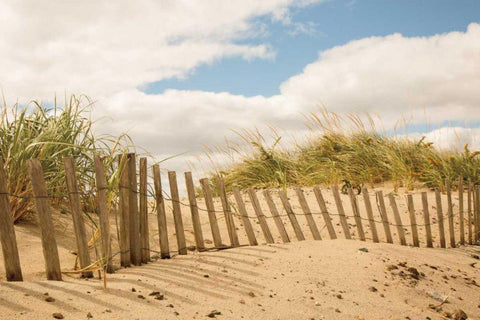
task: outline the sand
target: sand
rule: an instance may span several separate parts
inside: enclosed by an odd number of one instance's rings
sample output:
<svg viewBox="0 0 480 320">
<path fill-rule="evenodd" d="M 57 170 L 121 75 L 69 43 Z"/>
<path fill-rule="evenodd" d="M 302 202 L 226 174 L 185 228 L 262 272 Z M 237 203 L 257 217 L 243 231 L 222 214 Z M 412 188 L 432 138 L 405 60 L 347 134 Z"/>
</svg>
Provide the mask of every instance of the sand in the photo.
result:
<svg viewBox="0 0 480 320">
<path fill-rule="evenodd" d="M 396 230 L 392 227 L 395 244 L 375 243 L 371 241 L 345 240 L 337 217 L 332 217 L 339 239 L 330 241 L 321 216 L 315 214 L 314 218 L 321 232 L 323 241 L 313 241 L 303 216 L 297 217 L 308 240 L 297 242 L 286 217 L 281 217 L 293 242 L 283 245 L 271 219 L 267 220 L 277 243 L 266 245 L 259 225 L 254 223 L 255 232 L 261 245 L 200 253 L 189 251 L 187 256 L 175 256 L 169 260 L 157 260 L 144 266 L 121 269 L 107 277 L 107 292 L 103 292 L 102 279 L 81 279 L 76 275 L 64 275 L 63 282 L 45 281 L 44 266 L 38 228 L 33 220 L 25 220 L 15 226 L 25 282 L 5 282 L 3 266 L 0 262 L 0 313 L 2 319 L 53 319 L 52 313 L 61 313 L 65 319 L 123 319 L 204 319 L 210 316 L 222 319 L 425 319 L 443 319 L 460 308 L 472 319 L 480 319 L 479 246 L 463 246 L 453 249 L 425 248 L 424 230 L 420 230 L 421 248 L 398 245 Z M 62 270 L 73 269 L 75 243 L 70 216 L 54 212 Z M 159 249 L 155 215 L 150 214 L 150 224 L 152 255 Z M 194 244 L 188 207 L 182 207 L 188 245 Z M 170 211 L 168 211 L 170 245 L 175 250 L 175 238 Z M 311 190 L 306 189 L 306 197 L 313 212 L 319 212 Z M 201 211 L 205 239 L 211 240 L 206 213 Z M 248 243 L 239 219 L 235 219 L 241 243 Z M 404 223 L 409 222 L 403 199 L 398 202 Z M 301 212 L 293 192 L 289 191 L 294 212 Z M 224 242 L 228 242 L 224 219 L 219 221 Z M 325 197 L 332 212 L 334 208 L 331 193 L 325 192 Z M 342 196 L 347 215 L 351 215 L 351 206 L 346 197 Z M 356 226 L 349 217 L 350 231 L 355 235 Z M 438 247 L 437 228 L 434 224 L 435 247 Z M 408 244 L 412 243 L 410 229 L 406 228 Z M 381 224 L 376 224 L 382 240 L 384 236 Z M 265 213 L 269 217 L 268 209 L 259 193 Z M 422 222 L 421 210 L 417 210 L 417 221 Z M 364 207 L 360 197 L 361 214 L 365 217 Z M 364 226 L 369 239 L 369 228 L 365 221 Z M 253 215 L 249 200 L 247 210 Z M 415 202 L 417 209 L 421 207 L 416 197 Z M 431 201 L 432 217 L 436 214 Z M 375 201 L 372 196 L 372 202 L 377 216 Z M 114 239 L 114 251 L 119 249 Z M 52 302 L 45 301 L 49 297 L 54 298 Z M 163 294 L 164 300 L 155 299 Z M 161 293 L 150 297 L 151 292 Z M 429 194 L 429 200 L 433 200 L 433 194 Z M 221 208 L 216 199 L 217 210 Z M 443 299 L 448 297 L 447 301 L 441 305 Z M 205 207 L 200 200 L 199 207 Z M 391 212 L 386 198 L 387 209 Z"/>
</svg>

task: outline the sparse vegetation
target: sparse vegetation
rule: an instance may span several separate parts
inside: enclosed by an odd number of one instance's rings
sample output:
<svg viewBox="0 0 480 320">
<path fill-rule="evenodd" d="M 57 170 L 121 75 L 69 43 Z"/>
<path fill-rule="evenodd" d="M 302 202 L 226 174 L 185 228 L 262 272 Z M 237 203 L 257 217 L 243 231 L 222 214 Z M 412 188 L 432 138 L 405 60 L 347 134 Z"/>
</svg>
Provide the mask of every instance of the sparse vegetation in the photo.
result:
<svg viewBox="0 0 480 320">
<path fill-rule="evenodd" d="M 285 187 L 291 185 L 313 186 L 348 182 L 355 185 L 372 184 L 389 181 L 394 183 L 395 188 L 402 187 L 412 189 L 417 185 L 432 187 L 443 187 L 444 178 L 455 180 L 462 176 L 467 183 L 468 179 L 476 183 L 480 182 L 480 151 L 472 152 L 466 144 L 463 151 L 445 150 L 436 149 L 432 142 L 426 141 L 425 137 L 415 140 L 405 137 L 385 134 L 376 129 L 375 122 L 370 116 L 363 118 L 356 115 L 342 117 L 323 109 L 320 113 L 309 114 L 307 124 L 313 135 L 303 143 L 294 143 L 294 147 L 279 148 L 280 135 L 273 129 L 274 143 L 268 147 L 267 140 L 258 130 L 236 132 L 243 142 L 248 142 L 249 148 L 245 149 L 231 142 L 216 148 L 233 159 L 233 164 L 218 168 L 211 175 L 213 188 L 218 176 L 222 176 L 229 190 L 235 186 L 240 188 L 253 187 Z"/>
<path fill-rule="evenodd" d="M 9 179 L 8 185 L 9 191 L 14 196 L 10 197 L 12 213 L 16 221 L 32 209 L 31 192 L 27 169 L 27 160 L 34 158 L 40 159 L 44 169 L 48 192 L 53 196 L 52 203 L 60 207 L 65 201 L 65 184 L 62 158 L 66 156 L 73 156 L 76 162 L 77 174 L 83 202 L 87 206 L 86 210 L 90 212 L 94 210 L 94 194 L 95 190 L 94 167 L 93 154 L 98 154 L 105 157 L 106 171 L 108 175 L 110 188 L 114 197 L 113 186 L 118 182 L 114 156 L 125 152 L 133 146 L 129 137 L 125 134 L 118 136 L 105 135 L 97 137 L 92 130 L 94 122 L 90 119 L 91 100 L 84 96 L 71 96 L 65 103 L 64 107 L 58 107 L 56 101 L 51 107 L 47 107 L 36 101 L 25 107 L 17 104 L 10 108 L 4 102 L 0 122 L 0 148 Z"/>
</svg>

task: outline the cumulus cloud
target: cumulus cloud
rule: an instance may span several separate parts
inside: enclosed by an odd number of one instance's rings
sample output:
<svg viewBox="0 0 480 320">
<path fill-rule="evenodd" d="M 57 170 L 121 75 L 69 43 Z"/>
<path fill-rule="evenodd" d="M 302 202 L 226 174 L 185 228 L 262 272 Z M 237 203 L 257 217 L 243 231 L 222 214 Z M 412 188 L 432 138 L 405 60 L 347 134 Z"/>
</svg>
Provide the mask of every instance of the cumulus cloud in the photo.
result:
<svg viewBox="0 0 480 320">
<path fill-rule="evenodd" d="M 232 0 L 189 1 L 185 0 L 104 1 L 90 0 L 78 2 L 66 1 L 50 1 L 42 2 L 23 0 L 2 3 L 0 37 L 0 58 L 2 69 L 0 76 L 0 86 L 8 97 L 18 98 L 51 98 L 56 93 L 61 95 L 65 91 L 86 93 L 94 97 L 101 97 L 138 87 L 143 84 L 168 78 L 185 76 L 200 64 L 209 63 L 224 57 L 239 56 L 245 59 L 270 58 L 276 53 L 268 44 L 250 45 L 238 41 L 257 36 L 256 24 L 251 21 L 255 18 L 266 15 L 277 15 L 279 11 L 287 14 L 290 7 L 298 5 L 292 0 Z"/>
<path fill-rule="evenodd" d="M 317 60 L 306 66 L 301 73 L 288 79 L 280 85 L 280 94 L 270 97 L 262 96 L 248 97 L 227 93 L 179 90 L 168 90 L 160 94 L 146 94 L 137 89 L 148 83 L 174 77 L 187 77 L 197 66 L 227 57 L 236 56 L 246 59 L 267 59 L 275 56 L 275 50 L 266 43 L 251 45 L 246 40 L 263 35 L 266 31 L 255 22 L 256 17 L 267 16 L 288 26 L 297 26 L 290 13 L 292 6 L 303 6 L 323 0 L 279 0 L 143 1 L 139 3 L 124 0 L 112 2 L 87 0 L 80 3 L 66 2 L 39 3 L 32 1 L 17 1 L 4 4 L 0 13 L 2 24 L 0 31 L 0 86 L 8 97 L 51 99 L 54 93 L 61 94 L 65 91 L 88 94 L 99 102 L 95 106 L 95 117 L 107 117 L 108 121 L 100 121 L 97 130 L 115 133 L 127 130 L 136 142 L 161 157 L 184 152 L 199 153 L 203 144 L 219 143 L 233 129 L 250 128 L 268 123 L 284 128 L 288 132 L 304 129 L 302 115 L 323 105 L 338 113 L 367 111 L 380 114 L 387 129 L 393 128 L 399 118 L 404 115 L 411 123 L 457 121 L 480 122 L 480 24 L 472 23 L 465 32 L 453 32 L 426 37 L 406 37 L 398 34 L 360 39 L 320 52 Z M 478 146 L 478 129 L 444 128 L 428 134 L 428 138 L 440 146 L 450 146 L 457 140 Z M 174 167 L 179 168 L 184 161 L 176 158 Z"/>
</svg>

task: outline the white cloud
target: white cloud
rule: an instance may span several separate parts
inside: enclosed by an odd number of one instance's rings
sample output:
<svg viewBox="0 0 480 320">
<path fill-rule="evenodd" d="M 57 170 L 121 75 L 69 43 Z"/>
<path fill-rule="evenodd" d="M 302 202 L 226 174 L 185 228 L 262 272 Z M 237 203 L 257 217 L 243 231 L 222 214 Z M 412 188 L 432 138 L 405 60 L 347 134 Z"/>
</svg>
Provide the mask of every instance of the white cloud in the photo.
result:
<svg viewBox="0 0 480 320">
<path fill-rule="evenodd" d="M 267 15 L 287 25 L 295 25 L 289 12 L 293 6 L 307 5 L 313 1 L 273 0 L 143 1 L 141 5 L 130 1 L 92 1 L 46 3 L 20 1 L 3 3 L 0 18 L 3 23 L 0 32 L 0 86 L 8 97 L 51 99 L 54 93 L 62 95 L 64 91 L 87 94 L 98 101 L 94 116 L 107 116 L 112 120 L 100 122 L 98 130 L 115 133 L 128 130 L 136 142 L 161 157 L 184 152 L 201 153 L 201 144 L 219 142 L 234 129 L 249 128 L 269 123 L 282 127 L 288 132 L 303 129 L 301 113 L 308 113 L 321 104 L 338 113 L 366 111 L 379 113 L 389 129 L 403 114 L 413 122 L 480 121 L 480 24 L 471 24 L 465 32 L 454 32 L 427 37 L 408 38 L 399 34 L 361 39 L 321 52 L 317 60 L 305 67 L 303 72 L 286 80 L 280 87 L 280 95 L 247 97 L 240 95 L 195 91 L 168 90 L 162 94 L 145 94 L 136 89 L 147 83 L 173 77 L 185 77 L 198 66 L 224 57 L 239 56 L 245 59 L 270 58 L 276 53 L 268 44 L 248 45 L 244 40 L 266 34 L 265 26 L 257 23 L 253 18 Z M 451 144 L 452 132 L 442 128 L 430 137 L 441 145 Z M 466 141 L 479 130 L 455 128 Z M 176 159 L 173 167 L 179 168 L 184 160 Z M 478 140 L 472 141 L 478 147 Z"/>
<path fill-rule="evenodd" d="M 0 86 L 9 98 L 50 98 L 56 93 L 61 95 L 65 91 L 84 93 L 94 97 L 102 97 L 125 90 L 130 90 L 143 84 L 168 78 L 185 76 L 200 64 L 209 63 L 222 57 L 239 56 L 247 59 L 270 58 L 276 53 L 266 44 L 255 45 L 237 44 L 238 40 L 254 37 L 262 33 L 251 19 L 266 15 L 274 15 L 278 12 L 288 12 L 289 8 L 298 5 L 292 0 L 231 0 L 188 1 L 184 0 L 106 1 L 90 0 L 78 2 L 66 1 L 3 1 L 0 16 L 2 23 L 0 30 L 0 59 L 1 63 Z"/>
</svg>

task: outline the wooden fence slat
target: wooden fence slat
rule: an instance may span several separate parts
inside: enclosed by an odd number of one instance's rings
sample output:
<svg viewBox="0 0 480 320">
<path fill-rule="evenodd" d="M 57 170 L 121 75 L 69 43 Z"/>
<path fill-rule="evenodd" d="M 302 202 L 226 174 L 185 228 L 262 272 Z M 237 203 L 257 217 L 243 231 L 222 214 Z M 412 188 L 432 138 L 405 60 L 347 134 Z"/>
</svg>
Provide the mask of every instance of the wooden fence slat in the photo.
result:
<svg viewBox="0 0 480 320">
<path fill-rule="evenodd" d="M 465 238 L 464 217 L 464 195 L 463 178 L 461 175 L 458 180 L 458 189 L 459 209 L 459 224 L 460 240 L 460 244 L 463 245 L 465 244 Z"/>
<path fill-rule="evenodd" d="M 3 159 L 0 156 L 0 232 L 0 238 L 2 247 L 3 257 L 7 281 L 23 281 L 23 279 L 20 262 L 14 226 L 13 218 L 11 214 L 8 192 L 8 180 Z"/>
<path fill-rule="evenodd" d="M 148 214 L 147 173 L 147 158 L 143 156 L 140 160 L 140 166 L 139 170 L 140 180 L 139 192 L 140 204 L 140 229 L 139 227 L 140 235 L 141 255 L 141 259 L 142 263 L 146 263 L 150 261 L 149 229 Z"/>
<path fill-rule="evenodd" d="M 238 207 L 239 213 L 241 217 L 247 236 L 250 245 L 258 245 L 258 243 L 255 236 L 253 228 L 249 219 L 248 215 L 242 196 L 240 192 L 237 188 L 234 188 L 233 191 L 234 196 Z"/>
<path fill-rule="evenodd" d="M 140 219 L 137 194 L 138 194 L 136 163 L 136 157 L 135 153 L 128 153 L 127 158 L 129 159 L 128 163 L 128 167 L 129 175 L 128 173 L 130 191 L 129 194 L 129 219 L 130 223 L 129 227 L 130 243 L 130 255 L 131 263 L 135 265 L 141 265 L 141 255 L 140 232 Z"/>
<path fill-rule="evenodd" d="M 436 207 L 438 223 L 440 239 L 440 247 L 442 248 L 446 248 L 445 233 L 444 226 L 444 222 L 442 205 L 441 196 L 439 188 L 435 188 L 436 203 Z"/>
<path fill-rule="evenodd" d="M 200 182 L 204 196 L 208 214 L 214 245 L 218 248 L 223 246 L 220 233 L 216 215 L 216 211 L 214 206 L 212 194 L 209 183 L 209 180 L 206 178 L 202 178 Z"/>
<path fill-rule="evenodd" d="M 401 218 L 395 198 L 393 194 L 394 193 L 389 193 L 389 200 L 394 216 L 396 226 L 400 244 L 403 245 L 407 245 L 406 241 L 405 236 L 403 225 Z"/>
<path fill-rule="evenodd" d="M 205 248 L 203 234 L 201 227 L 201 223 L 198 208 L 197 202 L 196 200 L 195 189 L 191 172 L 185 172 L 184 174 L 185 176 L 186 186 L 189 202 L 191 214 L 195 240 L 196 246 L 198 251 L 202 251 L 206 249 Z"/>
<path fill-rule="evenodd" d="M 383 191 L 379 190 L 375 192 L 377 205 L 379 212 L 381 216 L 382 222 L 384 229 L 387 242 L 388 243 L 393 243 L 393 240 L 391 232 L 388 218 L 384 200 Z"/>
<path fill-rule="evenodd" d="M 51 211 L 49 205 L 47 197 L 48 196 L 44 177 L 43 169 L 39 160 L 37 159 L 32 159 L 27 161 L 34 197 L 36 210 L 41 231 L 41 236 L 46 269 L 47 279 L 50 280 L 62 280 L 57 244 L 54 233 L 55 233 L 51 215 Z"/>
<path fill-rule="evenodd" d="M 73 222 L 77 247 L 77 256 L 79 259 L 81 269 L 88 267 L 91 263 L 85 226 L 85 223 L 83 217 L 83 213 L 75 171 L 74 159 L 71 157 L 65 157 L 63 160 L 64 163 L 65 177 L 67 187 L 68 195 Z M 93 273 L 90 271 L 82 273 L 82 277 L 90 278 L 93 277 Z"/>
<path fill-rule="evenodd" d="M 165 202 L 163 194 L 161 178 L 160 169 L 159 165 L 155 164 L 153 167 L 153 172 L 155 193 L 156 207 L 157 215 L 157 219 L 159 234 L 159 242 L 161 254 L 161 258 L 164 259 L 170 258 L 169 243 L 167 225 L 165 205 Z"/>
<path fill-rule="evenodd" d="M 279 215 L 279 213 L 270 193 L 268 190 L 264 190 L 263 193 L 264 197 L 266 201 L 270 211 L 273 219 L 279 232 L 283 242 L 286 243 L 290 242 L 290 240 L 285 228 L 285 227 Z"/>
<path fill-rule="evenodd" d="M 119 170 L 120 174 L 119 187 L 119 197 L 120 225 L 119 236 L 120 258 L 121 266 L 125 267 L 129 267 L 131 265 L 130 256 L 130 236 L 129 234 L 130 230 L 129 223 L 130 225 L 129 209 L 130 205 L 129 200 L 130 189 L 129 182 L 129 176 L 128 163 L 129 159 L 124 155 L 119 155 Z"/>
<path fill-rule="evenodd" d="M 228 198 L 225 186 L 224 181 L 219 177 L 217 181 L 217 185 L 225 217 L 226 224 L 231 246 L 235 247 L 239 246 L 239 241 L 233 216 Z"/>
<path fill-rule="evenodd" d="M 447 197 L 447 210 L 449 226 L 449 230 L 450 246 L 453 248 L 457 247 L 456 246 L 455 235 L 454 226 L 453 207 L 451 189 L 451 184 L 449 179 L 446 179 L 445 182 Z"/>
<path fill-rule="evenodd" d="M 356 195 L 353 193 L 353 189 L 352 188 L 348 188 L 348 193 L 350 200 L 355 221 L 356 221 L 357 230 L 359 237 L 360 241 L 365 241 L 365 236 L 361 219 L 360 212 Z"/>
<path fill-rule="evenodd" d="M 109 219 L 107 189 L 108 187 L 106 178 L 104 165 L 103 161 L 99 155 L 95 155 L 94 160 L 95 173 L 97 193 L 97 199 L 99 211 L 99 216 L 101 232 L 102 248 L 102 257 L 105 261 L 105 268 L 107 273 L 113 273 L 114 271 L 112 260 L 111 238 L 110 231 L 110 224 Z"/>
<path fill-rule="evenodd" d="M 315 195 L 322 215 L 328 232 L 329 234 L 330 239 L 337 239 L 336 233 L 331 220 L 323 195 L 321 191 L 318 187 L 314 187 L 313 190 Z"/>
<path fill-rule="evenodd" d="M 259 202 L 258 198 L 255 191 L 250 188 L 246 190 L 248 194 L 252 203 L 253 208 L 255 213 L 257 217 L 264 236 L 267 243 L 274 243 L 274 240 L 272 235 L 269 229 L 267 221 Z"/>
<path fill-rule="evenodd" d="M 364 187 L 362 190 L 363 197 L 369 223 L 369 225 L 372 235 L 373 242 L 379 243 L 378 232 L 376 226 L 375 219 L 374 221 L 373 211 L 371 203 L 369 194 L 367 188 Z"/>
<path fill-rule="evenodd" d="M 332 185 L 331 188 L 333 194 L 341 224 L 346 239 L 351 239 L 351 235 L 349 229 L 348 223 L 346 217 L 343 205 L 341 199 L 338 187 L 337 185 Z"/>
<path fill-rule="evenodd" d="M 314 240 L 322 240 L 321 236 L 313 217 L 310 209 L 304 195 L 304 191 L 300 188 L 295 188 L 295 191 L 303 212 L 305 215 L 306 220 L 311 231 L 313 236 Z"/>
<path fill-rule="evenodd" d="M 467 222 L 468 242 L 471 246 L 473 244 L 472 229 L 472 216 L 473 212 L 472 211 L 472 203 L 473 187 L 472 183 L 470 179 L 468 179 L 467 200 Z"/>
<path fill-rule="evenodd" d="M 475 215 L 474 219 L 475 223 L 475 236 L 474 234 L 475 243 L 479 241 L 477 240 L 480 240 L 480 186 L 475 186 Z"/>
<path fill-rule="evenodd" d="M 433 246 L 432 236 L 431 227 L 430 217 L 428 203 L 428 199 L 426 191 L 421 193 L 422 199 L 423 214 L 425 227 L 426 235 L 426 239 L 427 247 L 432 248 Z"/>
<path fill-rule="evenodd" d="M 282 190 L 281 189 L 278 193 L 281 201 L 289 219 L 291 223 L 297 238 L 297 239 L 301 241 L 306 239 L 305 238 L 297 219 L 289 202 L 286 193 Z"/>
<path fill-rule="evenodd" d="M 176 171 L 169 171 L 168 174 L 170 189 L 173 212 L 174 222 L 177 241 L 178 251 L 179 255 L 186 255 L 187 251 L 184 228 L 181 210 L 179 194 L 176 175 Z"/>
<path fill-rule="evenodd" d="M 413 243 L 415 247 L 419 247 L 418 227 L 417 225 L 415 213 L 413 198 L 413 194 L 408 194 L 407 197 L 407 204 L 410 217 L 411 227 L 412 233 Z"/>
</svg>

